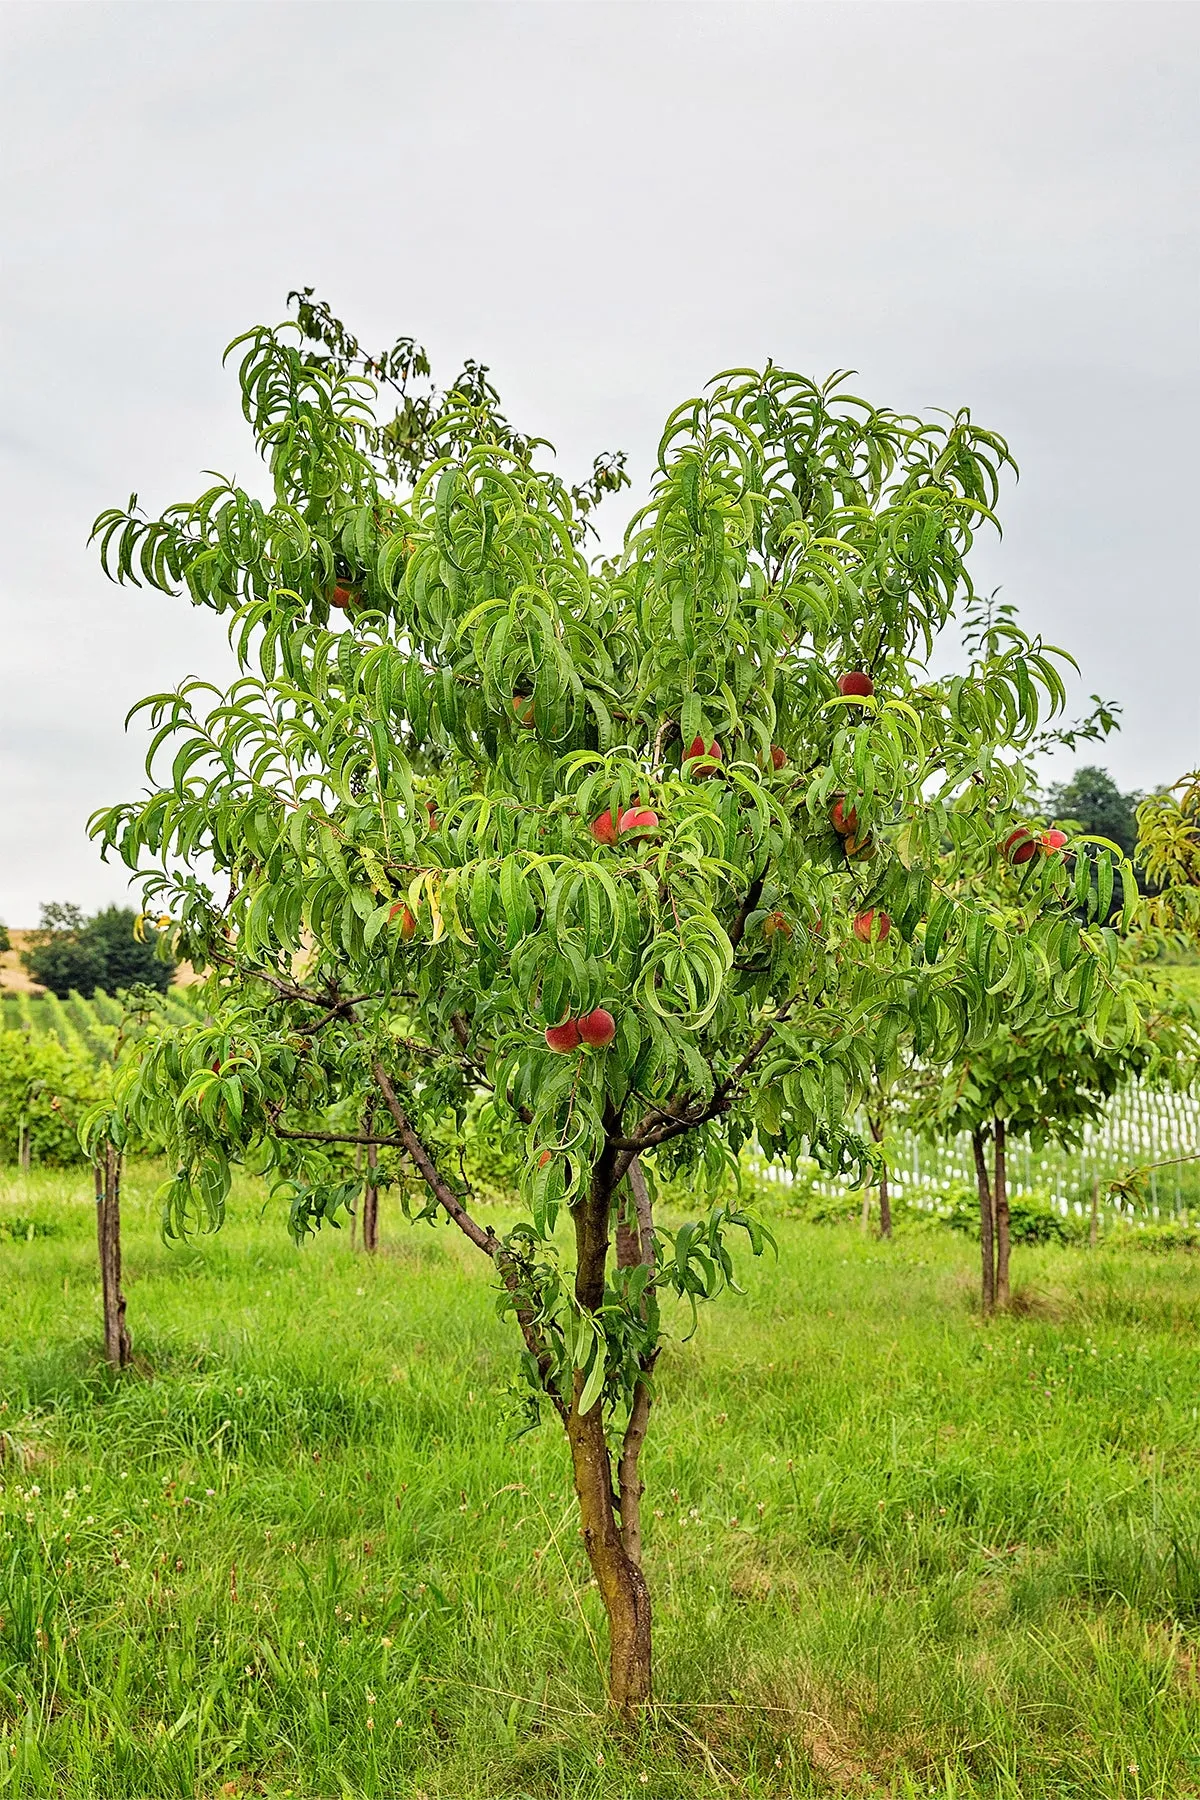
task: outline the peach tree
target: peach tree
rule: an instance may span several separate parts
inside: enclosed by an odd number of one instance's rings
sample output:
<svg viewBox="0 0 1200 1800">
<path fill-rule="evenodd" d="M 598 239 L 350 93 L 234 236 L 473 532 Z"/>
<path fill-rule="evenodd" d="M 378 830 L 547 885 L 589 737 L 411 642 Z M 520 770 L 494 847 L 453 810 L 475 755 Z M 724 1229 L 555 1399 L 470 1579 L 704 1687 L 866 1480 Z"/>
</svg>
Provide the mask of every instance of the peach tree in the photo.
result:
<svg viewBox="0 0 1200 1800">
<path fill-rule="evenodd" d="M 1191 771 L 1169 787 L 1146 797 L 1137 807 L 1138 833 L 1137 858 L 1152 888 L 1147 912 L 1151 925 L 1193 948 L 1200 939 L 1200 770 Z"/>
<path fill-rule="evenodd" d="M 648 493 L 610 560 L 584 554 L 582 497 L 470 394 L 452 392 L 427 434 L 425 466 L 398 466 L 373 410 L 373 386 L 352 353 L 281 326 L 239 339 L 243 408 L 270 473 L 262 497 L 227 481 L 153 519 L 131 506 L 97 521 L 105 568 L 226 614 L 240 672 L 225 693 L 193 680 L 134 709 L 152 727 L 146 795 L 96 816 L 94 834 L 144 878 L 146 909 L 171 918 L 171 949 L 207 972 L 208 1018 L 144 1043 L 94 1133 L 163 1132 L 175 1171 L 163 1192 L 167 1233 L 219 1224 L 234 1160 L 267 1172 L 299 1238 L 355 1203 L 345 1146 L 374 1143 L 421 1181 L 420 1217 L 451 1221 L 486 1260 L 516 1331 L 531 1405 L 558 1417 L 569 1446 L 584 1546 L 609 1620 L 611 1704 L 629 1714 L 651 1693 L 651 1604 L 643 1564 L 641 1463 L 666 1323 L 734 1282 L 734 1245 L 761 1250 L 765 1232 L 738 1197 L 739 1150 L 784 1158 L 811 1150 L 829 1168 L 865 1178 L 871 1154 L 846 1123 L 902 1035 L 934 1061 L 1024 1015 L 1041 994 L 1040 969 L 1055 960 L 1063 1003 L 1086 1021 L 1110 979 L 1104 946 L 1051 883 L 1013 936 L 1003 915 L 954 881 L 955 865 L 997 853 L 1026 778 L 1020 755 L 1064 697 L 1055 655 L 1008 624 L 944 679 L 928 671 L 934 644 L 972 594 L 966 561 L 975 530 L 992 519 L 1007 447 L 969 417 L 905 418 L 781 369 L 729 371 L 668 417 Z M 519 1222 L 481 1216 L 452 1146 L 482 1096 L 487 1127 L 519 1167 Z M 664 1178 L 684 1176 L 698 1200 L 694 1219 L 655 1206 Z"/>
</svg>

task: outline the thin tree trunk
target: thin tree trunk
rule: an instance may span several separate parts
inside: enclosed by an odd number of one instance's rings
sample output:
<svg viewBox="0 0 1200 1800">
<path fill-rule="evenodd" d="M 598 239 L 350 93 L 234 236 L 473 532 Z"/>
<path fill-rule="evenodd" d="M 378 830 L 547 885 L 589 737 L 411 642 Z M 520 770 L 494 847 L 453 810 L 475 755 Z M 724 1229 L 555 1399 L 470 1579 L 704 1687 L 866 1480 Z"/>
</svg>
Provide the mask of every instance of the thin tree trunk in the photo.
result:
<svg viewBox="0 0 1200 1800">
<path fill-rule="evenodd" d="M 881 1238 L 890 1240 L 893 1234 L 888 1177 L 886 1166 L 879 1181 L 880 1231 Z"/>
<path fill-rule="evenodd" d="M 1091 1248 L 1095 1248 L 1098 1244 L 1100 1179 L 1097 1173 L 1093 1176 L 1090 1213 L 1089 1244 Z"/>
<path fill-rule="evenodd" d="M 995 1278 L 993 1206 L 984 1147 L 984 1136 L 979 1130 L 971 1134 L 977 1178 L 980 1213 L 981 1281 L 981 1307 L 984 1317 L 991 1316 L 995 1303 Z"/>
<path fill-rule="evenodd" d="M 616 1259 L 619 1268 L 629 1268 L 639 1265 L 642 1259 L 639 1223 L 636 1213 L 636 1202 L 630 1180 L 628 1197 L 623 1194 L 619 1197 L 615 1237 Z"/>
<path fill-rule="evenodd" d="M 645 1441 L 652 1402 L 650 1379 L 654 1356 L 645 1360 L 642 1376 L 637 1381 L 618 1460 L 618 1502 L 622 1542 L 629 1557 L 640 1569 L 642 1562 L 641 1499 L 645 1489 L 639 1473 L 640 1455 Z M 626 1178 L 633 1205 L 633 1217 L 623 1203 L 618 1210 L 617 1259 L 620 1269 L 644 1265 L 654 1270 L 656 1257 L 651 1200 L 640 1163 L 634 1159 Z"/>
<path fill-rule="evenodd" d="M 607 1614 L 610 1641 L 609 1702 L 622 1717 L 633 1717 L 648 1703 L 651 1690 L 651 1602 L 643 1571 L 626 1546 L 618 1522 L 611 1455 L 604 1428 L 602 1401 L 598 1399 L 584 1414 L 578 1408 L 584 1385 L 584 1372 L 576 1370 L 572 1403 L 566 1421 L 585 1549 Z M 613 1195 L 612 1152 L 605 1152 L 596 1168 L 588 1194 L 573 1210 L 576 1235 L 576 1299 L 581 1309 L 594 1315 L 603 1303 Z M 625 1235 L 626 1255 L 633 1251 L 634 1232 Z M 641 1261 L 642 1250 L 639 1218 L 636 1260 Z M 638 1186 L 629 1183 L 637 1206 Z"/>
<path fill-rule="evenodd" d="M 652 1398 L 648 1372 L 637 1381 L 618 1462 L 618 1491 L 622 1542 L 631 1561 L 641 1570 L 643 1555 L 641 1520 L 641 1499 L 645 1489 L 639 1471 L 640 1455 L 647 1433 Z"/>
<path fill-rule="evenodd" d="M 1006 1121 L 997 1117 L 994 1121 L 994 1168 L 993 1203 L 995 1222 L 995 1298 L 997 1309 L 1007 1309 L 1010 1303 L 1010 1218 L 1006 1174 Z"/>
<path fill-rule="evenodd" d="M 125 1320 L 126 1302 L 121 1285 L 120 1189 L 121 1157 L 111 1145 L 105 1148 L 103 1160 L 94 1165 L 98 1249 L 101 1278 L 106 1359 L 114 1368 L 125 1369 L 131 1361 L 131 1343 Z"/>
<path fill-rule="evenodd" d="M 627 1173 L 626 1179 L 633 1204 L 632 1216 L 623 1204 L 618 1214 L 617 1239 L 617 1261 L 619 1267 L 631 1267 L 641 1263 L 653 1268 L 655 1261 L 654 1231 L 651 1202 L 646 1181 L 639 1162 L 635 1157 Z"/>
<path fill-rule="evenodd" d="M 362 1246 L 365 1253 L 374 1254 L 378 1246 L 378 1189 L 374 1179 L 378 1164 L 378 1146 L 372 1142 L 366 1148 L 367 1179 L 363 1194 Z"/>
<path fill-rule="evenodd" d="M 357 1204 L 350 1212 L 350 1243 L 352 1252 L 357 1249 L 358 1213 Z M 361 1176 L 363 1153 L 363 1147 L 360 1143 L 356 1148 L 355 1157 L 356 1176 Z"/>
<path fill-rule="evenodd" d="M 879 1183 L 880 1238 L 891 1240 L 893 1234 L 887 1164 L 885 1160 L 882 1166 Z M 879 1144 L 883 1137 L 883 1123 L 871 1117 L 869 1121 L 873 1140 Z"/>
</svg>

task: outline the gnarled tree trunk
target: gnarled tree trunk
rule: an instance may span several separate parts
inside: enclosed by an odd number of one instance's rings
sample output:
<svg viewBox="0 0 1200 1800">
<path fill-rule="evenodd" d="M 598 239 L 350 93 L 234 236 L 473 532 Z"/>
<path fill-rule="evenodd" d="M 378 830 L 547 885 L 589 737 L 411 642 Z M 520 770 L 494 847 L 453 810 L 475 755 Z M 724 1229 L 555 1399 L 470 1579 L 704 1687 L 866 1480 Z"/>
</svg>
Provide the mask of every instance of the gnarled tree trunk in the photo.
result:
<svg viewBox="0 0 1200 1800">
<path fill-rule="evenodd" d="M 584 1376 L 577 1371 L 575 1399 L 566 1426 L 570 1446 L 585 1549 L 605 1607 L 609 1630 L 609 1701 L 615 1711 L 630 1718 L 648 1702 L 651 1692 L 651 1605 L 649 1592 L 641 1567 L 628 1552 L 616 1520 L 610 1451 L 605 1434 L 601 1403 L 597 1402 L 583 1415 L 577 1407 Z"/>
<path fill-rule="evenodd" d="M 989 1317 L 994 1310 L 996 1299 L 993 1202 L 986 1161 L 983 1132 L 976 1130 L 971 1136 L 977 1179 L 980 1213 L 981 1279 L 981 1306 L 984 1317 Z"/>
<path fill-rule="evenodd" d="M 94 1167 L 98 1249 L 101 1278 L 106 1359 L 114 1368 L 125 1369 L 131 1361 L 131 1342 L 125 1319 L 126 1302 L 121 1283 L 120 1191 L 121 1157 L 109 1144 Z"/>
</svg>

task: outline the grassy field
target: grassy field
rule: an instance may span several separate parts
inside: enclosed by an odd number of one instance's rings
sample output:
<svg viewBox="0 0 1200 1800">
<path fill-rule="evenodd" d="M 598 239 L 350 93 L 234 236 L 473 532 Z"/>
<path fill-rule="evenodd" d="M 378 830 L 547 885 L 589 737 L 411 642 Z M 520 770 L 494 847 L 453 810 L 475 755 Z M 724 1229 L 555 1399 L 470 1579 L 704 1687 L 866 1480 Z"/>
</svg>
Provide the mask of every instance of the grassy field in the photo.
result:
<svg viewBox="0 0 1200 1800">
<path fill-rule="evenodd" d="M 127 1285 L 138 1369 L 113 1382 L 96 1362 L 99 1325 L 86 1171 L 0 1184 L 0 1422 L 7 1454 L 0 1471 L 0 1795 L 18 1800 L 219 1796 L 612 1797 L 860 1795 L 1168 1800 L 1200 1793 L 1200 1260 L 1134 1251 L 1019 1251 L 1023 1312 L 983 1328 L 972 1306 L 973 1248 L 950 1233 L 912 1232 L 886 1247 L 849 1229 L 779 1223 L 781 1257 L 746 1269 L 747 1295 L 720 1303 L 665 1354 L 647 1462 L 650 1573 L 657 1599 L 658 1707 L 641 1736 L 621 1737 L 601 1713 L 600 1605 L 588 1586 L 558 1426 L 513 1441 L 513 1327 L 497 1318 L 485 1275 L 449 1235 L 385 1220 L 385 1252 L 371 1264 L 336 1233 L 298 1252 L 247 1190 L 222 1235 L 180 1250 L 160 1244 L 146 1170 L 128 1184 Z"/>
</svg>

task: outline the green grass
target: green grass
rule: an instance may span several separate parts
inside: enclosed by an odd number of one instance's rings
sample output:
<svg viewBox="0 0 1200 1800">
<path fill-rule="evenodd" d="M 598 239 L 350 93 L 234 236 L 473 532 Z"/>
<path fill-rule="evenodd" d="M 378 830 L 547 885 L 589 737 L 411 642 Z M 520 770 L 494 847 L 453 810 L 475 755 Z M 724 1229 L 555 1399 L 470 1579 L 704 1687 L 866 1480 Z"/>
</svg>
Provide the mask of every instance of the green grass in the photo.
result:
<svg viewBox="0 0 1200 1800">
<path fill-rule="evenodd" d="M 0 1471 L 0 1796 L 17 1800 L 218 1796 L 620 1797 L 859 1795 L 1167 1800 L 1200 1793 L 1200 1339 L 1200 1259 L 1123 1250 L 1018 1252 L 1024 1312 L 984 1328 L 972 1308 L 973 1249 L 951 1234 L 913 1233 L 886 1247 L 851 1230 L 779 1222 L 781 1258 L 746 1268 L 747 1296 L 725 1299 L 665 1353 L 647 1463 L 648 1568 L 657 1600 L 658 1708 L 642 1734 L 626 1737 L 605 1723 L 596 1655 L 602 1620 L 578 1539 L 558 1426 L 512 1441 L 514 1329 L 496 1316 L 482 1261 L 450 1235 L 385 1220 L 385 1252 L 371 1264 L 334 1233 L 298 1252 L 256 1194 L 241 1192 L 224 1234 L 180 1250 L 160 1244 L 145 1168 L 128 1180 L 126 1266 L 137 1370 L 115 1381 L 101 1367 L 88 1173 L 0 1180 L 0 1215 L 21 1225 L 0 1237 L 0 1423 L 8 1453 Z"/>
</svg>

